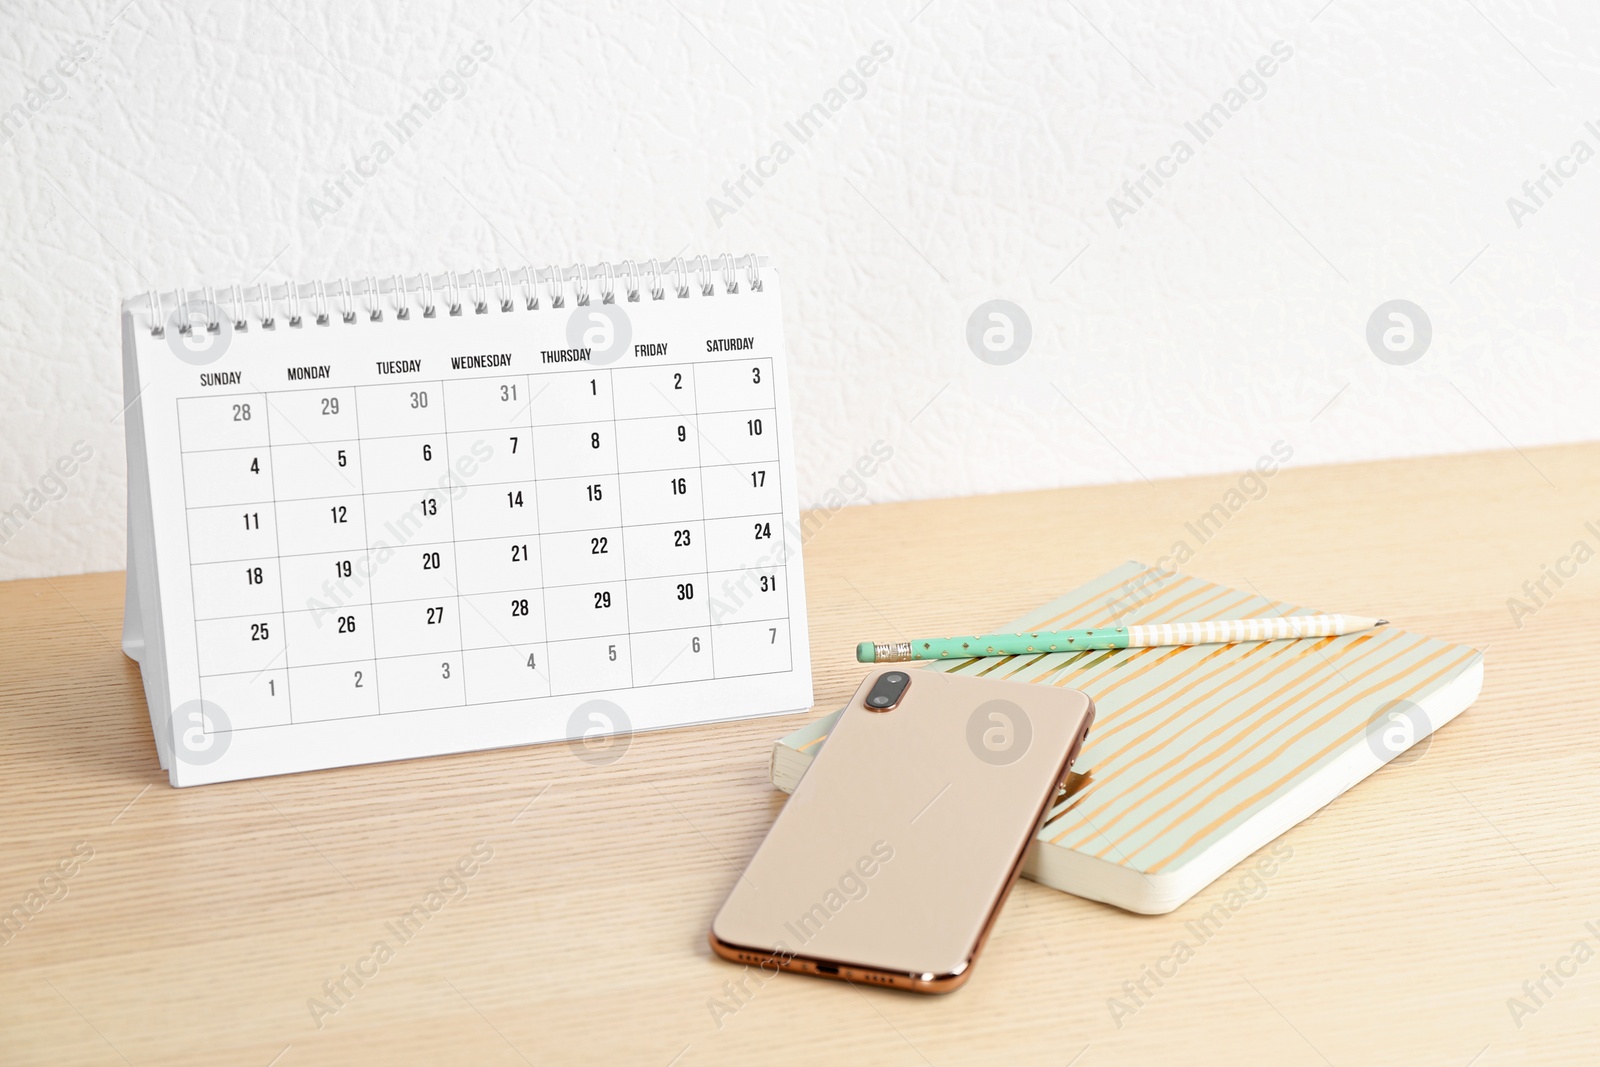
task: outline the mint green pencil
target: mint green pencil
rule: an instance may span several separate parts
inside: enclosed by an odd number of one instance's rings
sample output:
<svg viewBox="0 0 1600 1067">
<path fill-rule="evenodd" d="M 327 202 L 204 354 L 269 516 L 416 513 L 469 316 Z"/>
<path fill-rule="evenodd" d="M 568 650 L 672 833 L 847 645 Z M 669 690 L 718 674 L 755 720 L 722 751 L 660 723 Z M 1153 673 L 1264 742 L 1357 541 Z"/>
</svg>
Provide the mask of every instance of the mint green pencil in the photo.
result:
<svg viewBox="0 0 1600 1067">
<path fill-rule="evenodd" d="M 1343 635 L 1385 625 L 1388 620 L 1338 614 L 1313 615 L 1046 631 L 882 643 L 862 642 L 857 647 L 857 660 L 864 663 L 990 657 L 1069 651 L 1246 642 Z"/>
</svg>

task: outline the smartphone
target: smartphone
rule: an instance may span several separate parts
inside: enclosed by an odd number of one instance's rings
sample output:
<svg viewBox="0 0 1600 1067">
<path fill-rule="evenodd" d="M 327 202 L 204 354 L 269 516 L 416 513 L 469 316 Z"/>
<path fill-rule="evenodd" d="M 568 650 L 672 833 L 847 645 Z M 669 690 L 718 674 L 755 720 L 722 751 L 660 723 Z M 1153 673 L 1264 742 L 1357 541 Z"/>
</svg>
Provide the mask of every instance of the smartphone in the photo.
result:
<svg viewBox="0 0 1600 1067">
<path fill-rule="evenodd" d="M 928 993 L 947 993 L 965 983 L 1049 807 L 1085 740 L 1094 715 L 1092 700 L 1080 691 L 949 674 L 933 669 L 884 668 L 866 676 L 715 917 L 708 938 L 717 955 L 774 973 L 780 970 Z"/>
</svg>

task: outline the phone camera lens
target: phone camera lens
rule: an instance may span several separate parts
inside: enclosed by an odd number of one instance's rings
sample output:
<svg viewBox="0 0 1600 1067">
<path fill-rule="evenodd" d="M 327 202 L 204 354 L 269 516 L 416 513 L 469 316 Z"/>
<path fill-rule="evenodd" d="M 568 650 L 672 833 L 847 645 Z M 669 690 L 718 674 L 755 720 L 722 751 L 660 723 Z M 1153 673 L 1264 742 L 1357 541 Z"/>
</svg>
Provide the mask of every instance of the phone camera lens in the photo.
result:
<svg viewBox="0 0 1600 1067">
<path fill-rule="evenodd" d="M 864 702 L 869 710 L 885 712 L 894 709 L 901 701 L 908 688 L 910 679 L 907 673 L 896 671 L 880 675 L 872 685 Z"/>
</svg>

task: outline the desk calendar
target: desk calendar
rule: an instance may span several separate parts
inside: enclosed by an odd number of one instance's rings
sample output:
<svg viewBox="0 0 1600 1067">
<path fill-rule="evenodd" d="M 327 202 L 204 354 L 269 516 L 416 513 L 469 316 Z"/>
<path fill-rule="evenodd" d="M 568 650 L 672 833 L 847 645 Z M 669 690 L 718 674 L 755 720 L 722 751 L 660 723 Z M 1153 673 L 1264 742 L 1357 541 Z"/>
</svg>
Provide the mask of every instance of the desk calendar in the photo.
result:
<svg viewBox="0 0 1600 1067">
<path fill-rule="evenodd" d="M 582 757 L 597 736 L 805 709 L 812 696 L 778 277 L 756 257 L 699 261 L 548 268 L 152 294 L 126 302 L 122 313 L 130 479 L 128 603 L 123 647 L 140 662 L 158 750 L 174 786 L 568 738 Z"/>
</svg>

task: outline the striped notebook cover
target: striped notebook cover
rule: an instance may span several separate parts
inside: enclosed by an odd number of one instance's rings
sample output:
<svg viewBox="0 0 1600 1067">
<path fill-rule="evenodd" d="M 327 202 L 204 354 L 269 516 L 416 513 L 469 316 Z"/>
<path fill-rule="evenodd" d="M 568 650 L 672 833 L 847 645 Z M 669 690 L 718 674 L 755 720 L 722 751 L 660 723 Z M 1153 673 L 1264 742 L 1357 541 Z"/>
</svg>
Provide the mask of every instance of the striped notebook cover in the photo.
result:
<svg viewBox="0 0 1600 1067">
<path fill-rule="evenodd" d="M 1057 653 L 930 663 L 924 669 L 1083 689 L 1094 699 L 1098 715 L 1066 797 L 1052 809 L 1023 873 L 1055 888 L 1143 913 L 1169 912 L 1218 876 L 1464 710 L 1482 687 L 1481 653 L 1389 627 L 1338 637 L 1234 644 Z M 1000 630 L 1023 631 L 1133 623 L 1188 622 L 1317 613 L 1313 610 L 1130 562 Z M 773 754 L 773 783 L 789 790 L 824 742 L 837 712 L 778 741 Z"/>
</svg>

